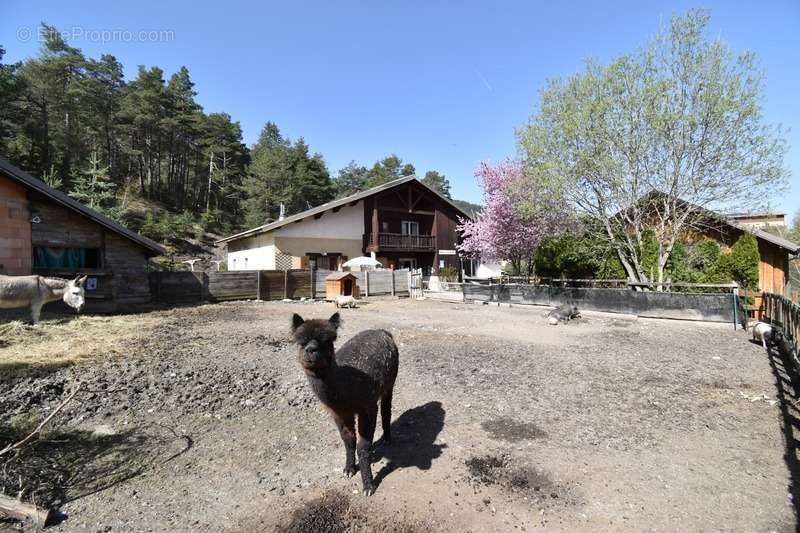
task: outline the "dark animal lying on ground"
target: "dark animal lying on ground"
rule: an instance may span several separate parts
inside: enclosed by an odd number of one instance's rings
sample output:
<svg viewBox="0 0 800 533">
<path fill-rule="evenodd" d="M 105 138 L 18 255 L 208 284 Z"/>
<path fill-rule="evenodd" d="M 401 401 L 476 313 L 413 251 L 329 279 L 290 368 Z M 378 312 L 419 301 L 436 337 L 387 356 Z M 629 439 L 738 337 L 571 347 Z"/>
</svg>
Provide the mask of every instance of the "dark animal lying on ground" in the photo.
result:
<svg viewBox="0 0 800 533">
<path fill-rule="evenodd" d="M 770 325 L 764 322 L 758 322 L 753 325 L 753 340 L 761 343 L 765 350 L 770 348 L 768 347 L 778 346 L 783 340 L 783 334 L 781 330 Z"/>
<path fill-rule="evenodd" d="M 315 394 L 332 415 L 345 446 L 346 456 L 344 474 L 349 477 L 360 469 L 364 494 L 369 497 L 375 490 L 370 461 L 370 452 L 377 420 L 378 402 L 380 407 L 384 444 L 391 441 L 390 428 L 392 393 L 399 366 L 399 353 L 391 334 L 383 330 L 366 330 L 356 335 L 334 352 L 334 345 L 341 322 L 339 313 L 335 313 L 329 320 L 317 319 L 305 321 L 301 316 L 294 314 L 292 322 L 292 333 L 299 347 L 298 362 L 304 371 Z M 356 415 L 358 419 L 358 439 L 356 439 Z M 359 466 L 354 465 L 357 450 Z"/>
<path fill-rule="evenodd" d="M 580 313 L 577 307 L 569 304 L 563 304 L 548 313 L 547 314 L 549 324 L 556 325 L 560 322 L 567 322 L 572 319 L 581 317 Z"/>
</svg>

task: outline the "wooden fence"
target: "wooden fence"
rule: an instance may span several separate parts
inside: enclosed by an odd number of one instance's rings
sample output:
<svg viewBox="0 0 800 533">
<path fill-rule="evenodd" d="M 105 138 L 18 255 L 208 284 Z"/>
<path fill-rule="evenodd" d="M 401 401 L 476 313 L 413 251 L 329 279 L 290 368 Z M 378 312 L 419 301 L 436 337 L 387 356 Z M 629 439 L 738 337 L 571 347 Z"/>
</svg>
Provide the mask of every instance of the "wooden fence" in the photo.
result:
<svg viewBox="0 0 800 533">
<path fill-rule="evenodd" d="M 793 347 L 795 362 L 800 355 L 798 352 L 800 349 L 800 305 L 794 303 L 784 296 L 770 293 L 763 293 L 763 312 L 762 319 L 782 329 L 786 337 L 791 341 Z"/>
<path fill-rule="evenodd" d="M 188 303 L 206 301 L 219 301 L 248 299 L 275 300 L 325 297 L 325 278 L 332 272 L 324 270 L 292 269 L 288 270 L 235 271 L 223 272 L 154 272 L 150 274 L 151 295 L 154 301 L 165 303 Z M 409 294 L 408 270 L 378 270 L 369 272 L 354 272 L 362 296 Z"/>
</svg>

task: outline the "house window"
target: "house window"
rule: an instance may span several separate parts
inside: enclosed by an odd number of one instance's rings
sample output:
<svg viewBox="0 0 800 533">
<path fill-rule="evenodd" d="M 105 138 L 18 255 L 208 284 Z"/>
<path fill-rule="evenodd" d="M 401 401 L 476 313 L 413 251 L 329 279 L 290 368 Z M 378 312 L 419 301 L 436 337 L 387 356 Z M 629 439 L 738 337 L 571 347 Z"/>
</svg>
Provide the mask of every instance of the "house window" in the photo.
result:
<svg viewBox="0 0 800 533">
<path fill-rule="evenodd" d="M 248 265 L 248 259 L 246 256 L 244 259 L 244 266 L 245 270 L 247 269 Z"/>
<path fill-rule="evenodd" d="M 61 247 L 33 246 L 33 267 L 43 269 L 70 269 L 101 268 L 101 254 L 99 248 L 83 248 Z"/>
<path fill-rule="evenodd" d="M 415 221 L 405 221 L 405 220 L 401 222 L 401 233 L 404 235 L 419 235 L 419 223 Z"/>
</svg>

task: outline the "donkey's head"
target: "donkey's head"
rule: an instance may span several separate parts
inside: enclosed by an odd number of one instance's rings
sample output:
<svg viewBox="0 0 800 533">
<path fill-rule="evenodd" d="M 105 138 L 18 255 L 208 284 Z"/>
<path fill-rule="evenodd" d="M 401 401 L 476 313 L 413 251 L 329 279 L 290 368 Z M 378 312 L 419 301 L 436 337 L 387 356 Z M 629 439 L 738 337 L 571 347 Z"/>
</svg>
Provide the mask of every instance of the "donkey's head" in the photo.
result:
<svg viewBox="0 0 800 533">
<path fill-rule="evenodd" d="M 85 293 L 84 286 L 87 276 L 78 276 L 77 278 L 68 282 L 65 288 L 65 291 L 62 298 L 65 303 L 79 311 L 81 310 L 85 303 Z"/>
<path fill-rule="evenodd" d="M 313 373 L 327 368 L 333 365 L 335 360 L 334 342 L 337 337 L 337 330 L 341 324 L 339 313 L 335 313 L 328 320 L 320 319 L 305 320 L 297 314 L 292 315 L 292 332 L 295 342 L 299 345 L 298 361 L 305 371 Z"/>
</svg>

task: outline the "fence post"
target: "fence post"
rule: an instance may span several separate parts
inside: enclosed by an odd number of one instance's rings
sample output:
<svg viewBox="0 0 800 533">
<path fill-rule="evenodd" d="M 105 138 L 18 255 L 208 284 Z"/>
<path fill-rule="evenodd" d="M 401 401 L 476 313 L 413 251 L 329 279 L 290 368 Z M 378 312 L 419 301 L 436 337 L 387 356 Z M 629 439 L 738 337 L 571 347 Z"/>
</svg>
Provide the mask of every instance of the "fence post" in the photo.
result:
<svg viewBox="0 0 800 533">
<path fill-rule="evenodd" d="M 312 300 L 315 299 L 315 269 L 312 265 L 310 268 L 310 297 Z"/>
<path fill-rule="evenodd" d="M 288 276 L 289 271 L 288 269 L 284 271 L 284 299 L 288 299 L 289 297 L 289 274 Z"/>
<path fill-rule="evenodd" d="M 739 298 L 738 284 L 734 284 L 733 291 L 732 290 L 733 296 L 733 319 L 734 331 L 736 331 L 737 327 L 738 318 L 737 313 L 738 315 L 738 296 Z"/>
<path fill-rule="evenodd" d="M 262 275 L 261 270 L 257 270 L 257 274 L 256 295 L 256 300 L 261 302 L 262 298 Z"/>
<path fill-rule="evenodd" d="M 369 271 L 364 271 L 365 287 L 365 296 L 369 298 Z"/>
<path fill-rule="evenodd" d="M 391 277 L 391 295 L 395 297 L 395 272 L 396 271 L 392 270 L 390 271 Z"/>
</svg>

